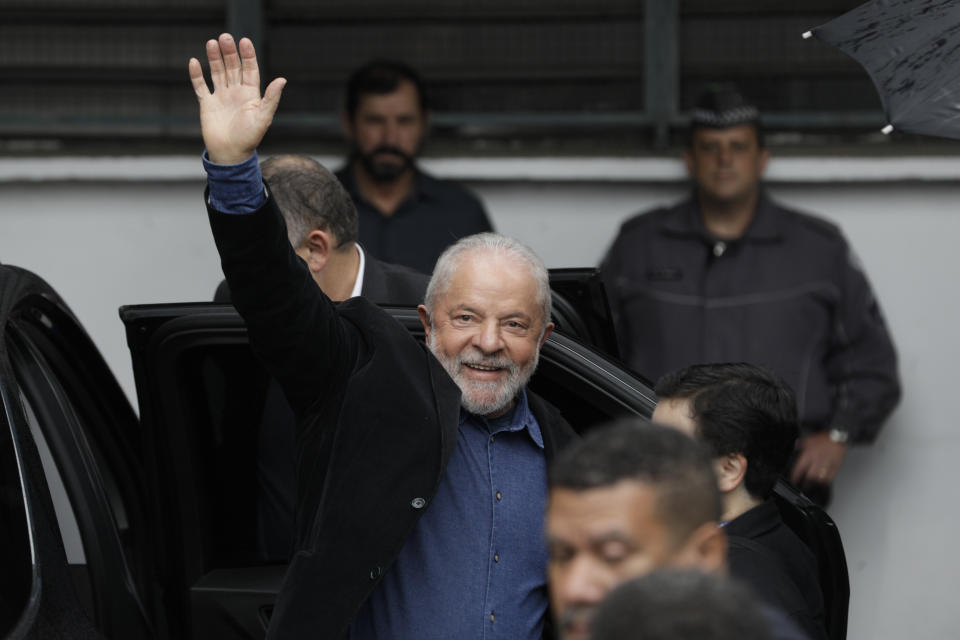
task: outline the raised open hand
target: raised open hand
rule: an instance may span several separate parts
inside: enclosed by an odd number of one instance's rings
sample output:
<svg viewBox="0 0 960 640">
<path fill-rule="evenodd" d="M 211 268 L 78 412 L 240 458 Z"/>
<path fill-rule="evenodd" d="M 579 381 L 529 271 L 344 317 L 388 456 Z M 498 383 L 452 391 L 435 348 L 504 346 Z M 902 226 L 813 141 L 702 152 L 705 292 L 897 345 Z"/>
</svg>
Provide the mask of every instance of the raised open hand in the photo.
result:
<svg viewBox="0 0 960 640">
<path fill-rule="evenodd" d="M 210 161 L 220 164 L 237 164 L 251 157 L 271 124 L 286 80 L 278 77 L 267 86 L 262 98 L 260 92 L 260 75 L 254 47 L 249 39 L 241 38 L 239 48 L 230 34 L 221 34 L 218 39 L 206 41 L 206 51 L 211 71 L 213 93 L 207 86 L 200 63 L 196 58 L 191 58 L 188 67 L 191 81 L 199 102 L 202 134 Z"/>
</svg>

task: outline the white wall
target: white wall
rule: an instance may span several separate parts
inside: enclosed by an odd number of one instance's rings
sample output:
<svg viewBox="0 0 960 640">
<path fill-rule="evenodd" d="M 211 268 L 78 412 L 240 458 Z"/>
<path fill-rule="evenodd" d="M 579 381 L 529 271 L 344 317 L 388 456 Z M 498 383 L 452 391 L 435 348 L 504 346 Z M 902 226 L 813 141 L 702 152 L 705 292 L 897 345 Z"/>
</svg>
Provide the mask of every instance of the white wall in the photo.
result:
<svg viewBox="0 0 960 640">
<path fill-rule="evenodd" d="M 219 262 L 207 221 L 202 199 L 203 184 L 199 178 L 192 183 L 58 182 L 0 184 L 0 262 L 27 268 L 44 278 L 65 300 L 87 329 L 136 407 L 132 370 L 124 330 L 117 311 L 122 304 L 210 300 L 220 279 Z"/>
<path fill-rule="evenodd" d="M 956 482 L 951 465 L 960 458 L 960 434 L 957 430 L 953 363 L 958 360 L 960 340 L 953 332 L 960 310 L 955 277 L 960 271 L 960 217 L 954 209 L 960 198 L 960 185 L 944 180 L 953 174 L 953 164 L 915 175 L 935 175 L 939 182 L 920 183 L 900 164 L 881 181 L 849 183 L 841 179 L 856 174 L 865 181 L 880 174 L 881 167 L 858 161 L 853 168 L 826 168 L 826 161 L 808 158 L 805 173 L 785 160 L 770 169 L 779 180 L 770 188 L 775 198 L 839 222 L 862 259 L 888 317 L 900 354 L 905 393 L 902 404 L 874 446 L 854 451 L 840 476 L 833 513 L 845 540 L 853 590 L 849 637 L 854 640 L 958 637 L 953 617 L 955 575 L 960 567 L 951 543 L 960 537 L 960 510 L 949 507 Z M 0 164 L 0 261 L 28 268 L 42 275 L 63 296 L 87 328 L 131 398 L 134 390 L 128 352 L 117 309 L 121 304 L 209 299 L 221 275 L 201 200 L 202 179 L 192 160 L 157 182 L 124 174 L 126 162 L 84 175 L 91 162 L 42 163 L 47 180 L 24 181 L 38 172 L 15 161 Z M 595 265 L 623 219 L 634 211 L 678 197 L 684 190 L 676 163 L 660 162 L 650 174 L 640 164 L 635 176 L 654 175 L 658 183 L 645 183 L 623 174 L 611 179 L 610 167 L 595 168 L 589 181 L 544 181 L 564 173 L 548 162 L 522 182 L 504 179 L 517 172 L 484 172 L 447 164 L 447 175 L 483 175 L 487 180 L 472 185 L 486 202 L 498 229 L 529 242 L 551 266 Z"/>
<path fill-rule="evenodd" d="M 956 184 L 936 186 L 887 184 L 871 186 L 869 195 L 858 189 L 782 190 L 784 200 L 818 210 L 841 223 L 865 264 L 885 310 L 900 353 L 904 400 L 874 446 L 855 451 L 840 477 L 834 514 L 844 536 L 852 582 L 851 638 L 954 638 L 960 636 L 953 617 L 959 563 L 952 548 L 960 532 L 960 516 L 949 497 L 957 488 L 953 467 L 960 458 L 960 433 L 956 430 L 957 412 L 951 400 L 957 392 L 954 365 L 960 358 L 960 336 L 955 332 L 960 314 L 960 298 L 956 281 L 960 259 L 955 247 L 960 234 L 960 218 L 956 209 L 960 190 Z"/>
</svg>

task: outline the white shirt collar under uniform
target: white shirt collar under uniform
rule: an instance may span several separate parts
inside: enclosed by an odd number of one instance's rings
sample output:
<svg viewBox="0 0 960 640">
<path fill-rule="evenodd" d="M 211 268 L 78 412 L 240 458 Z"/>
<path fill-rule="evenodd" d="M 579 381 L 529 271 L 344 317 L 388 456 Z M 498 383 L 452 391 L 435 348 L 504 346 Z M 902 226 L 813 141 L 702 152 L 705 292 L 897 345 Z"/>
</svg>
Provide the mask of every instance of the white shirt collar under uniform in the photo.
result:
<svg viewBox="0 0 960 640">
<path fill-rule="evenodd" d="M 365 268 L 365 254 L 358 242 L 355 245 L 359 255 L 359 264 L 355 282 L 350 297 L 359 297 L 362 293 L 362 286 Z"/>
</svg>

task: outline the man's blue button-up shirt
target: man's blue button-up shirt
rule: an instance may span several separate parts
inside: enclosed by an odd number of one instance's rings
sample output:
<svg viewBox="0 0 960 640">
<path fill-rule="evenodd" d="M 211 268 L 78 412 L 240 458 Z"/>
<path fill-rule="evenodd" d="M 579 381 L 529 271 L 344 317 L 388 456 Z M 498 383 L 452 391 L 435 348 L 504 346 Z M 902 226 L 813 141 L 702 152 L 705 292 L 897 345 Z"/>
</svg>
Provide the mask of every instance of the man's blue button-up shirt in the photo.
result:
<svg viewBox="0 0 960 640">
<path fill-rule="evenodd" d="M 375 638 L 459 640 L 540 639 L 547 607 L 546 582 L 547 553 L 543 535 L 543 516 L 547 493 L 546 466 L 541 429 L 529 409 L 525 390 L 519 397 L 513 412 L 502 418 L 490 420 L 461 411 L 458 441 L 437 493 L 389 571 L 363 607 L 351 627 L 350 640 L 367 640 Z"/>
</svg>

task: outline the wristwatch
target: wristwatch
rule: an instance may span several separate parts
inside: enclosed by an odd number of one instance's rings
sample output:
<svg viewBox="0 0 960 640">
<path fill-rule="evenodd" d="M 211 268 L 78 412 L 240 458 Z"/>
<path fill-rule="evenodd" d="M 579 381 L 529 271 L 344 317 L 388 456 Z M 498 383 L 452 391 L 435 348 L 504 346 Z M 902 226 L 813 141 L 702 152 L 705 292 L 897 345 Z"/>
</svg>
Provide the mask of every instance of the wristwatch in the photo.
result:
<svg viewBox="0 0 960 640">
<path fill-rule="evenodd" d="M 831 428 L 828 432 L 828 436 L 829 440 L 836 443 L 847 444 L 850 438 L 850 434 L 846 431 L 838 428 Z"/>
</svg>

